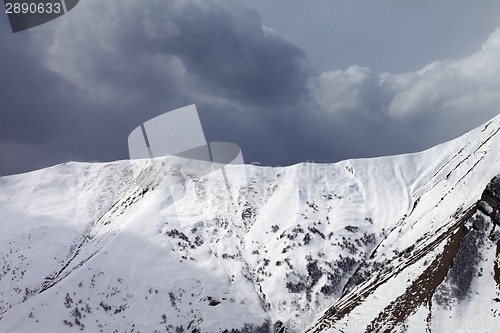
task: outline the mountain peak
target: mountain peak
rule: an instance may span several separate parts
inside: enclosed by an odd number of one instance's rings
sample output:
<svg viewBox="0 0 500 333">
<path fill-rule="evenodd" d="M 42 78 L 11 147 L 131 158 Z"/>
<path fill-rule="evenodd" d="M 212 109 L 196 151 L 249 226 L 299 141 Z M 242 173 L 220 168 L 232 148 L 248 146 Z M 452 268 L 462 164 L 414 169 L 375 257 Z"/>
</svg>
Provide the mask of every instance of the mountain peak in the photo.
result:
<svg viewBox="0 0 500 333">
<path fill-rule="evenodd" d="M 0 178 L 0 331 L 68 331 L 111 332 L 115 331 L 260 332 L 280 331 L 387 332 L 455 329 L 459 331 L 474 321 L 480 312 L 484 332 L 493 332 L 498 315 L 499 283 L 498 181 L 500 152 L 499 140 L 500 118 L 496 118 L 459 138 L 418 153 L 377 158 L 348 160 L 332 164 L 299 164 L 283 168 L 261 167 L 248 165 L 220 167 L 174 157 L 105 163 L 68 163 L 30 173 Z"/>
</svg>

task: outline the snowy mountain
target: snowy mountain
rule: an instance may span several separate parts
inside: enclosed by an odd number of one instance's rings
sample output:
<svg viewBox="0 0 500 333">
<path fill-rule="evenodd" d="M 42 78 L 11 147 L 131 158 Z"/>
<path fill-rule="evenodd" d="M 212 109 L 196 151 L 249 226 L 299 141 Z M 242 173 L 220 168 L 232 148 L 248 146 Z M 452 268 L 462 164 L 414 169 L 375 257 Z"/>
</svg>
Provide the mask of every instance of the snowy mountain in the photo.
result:
<svg viewBox="0 0 500 333">
<path fill-rule="evenodd" d="M 368 159 L 348 160 L 333 164 L 300 164 L 288 167 L 225 166 L 225 177 L 204 162 L 171 157 L 152 160 L 123 161 L 108 163 L 68 163 L 30 173 L 0 178 L 0 332 L 389 332 L 496 332 L 500 321 L 500 177 L 500 116 L 457 139 L 419 153 Z"/>
</svg>

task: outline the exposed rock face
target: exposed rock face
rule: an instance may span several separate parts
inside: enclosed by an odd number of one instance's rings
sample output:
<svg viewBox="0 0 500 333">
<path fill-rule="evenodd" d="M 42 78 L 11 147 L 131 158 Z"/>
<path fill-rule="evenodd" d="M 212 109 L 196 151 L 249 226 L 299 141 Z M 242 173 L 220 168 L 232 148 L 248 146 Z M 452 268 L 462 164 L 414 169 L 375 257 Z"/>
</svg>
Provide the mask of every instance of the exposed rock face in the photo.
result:
<svg viewBox="0 0 500 333">
<path fill-rule="evenodd" d="M 422 249 L 408 248 L 409 258 L 412 263 L 417 262 L 440 243 L 444 244 L 441 251 L 416 279 L 411 282 L 403 293 L 392 301 L 365 327 L 364 332 L 398 332 L 402 329 L 407 329 L 406 322 L 421 308 L 428 309 L 426 324 L 428 331 L 432 331 L 432 321 L 433 301 L 441 307 L 451 310 L 456 302 L 467 302 L 467 298 L 475 291 L 472 285 L 475 279 L 485 274 L 497 282 L 497 290 L 491 294 L 491 300 L 500 303 L 500 286 L 499 282 L 500 244 L 500 175 L 496 175 L 487 185 L 478 201 L 459 216 L 455 216 L 455 220 L 450 222 L 451 227 L 439 237 Z M 394 270 L 384 279 L 374 281 L 367 286 L 361 286 L 360 290 L 352 291 L 356 285 L 362 285 L 363 279 L 356 278 L 356 273 L 350 281 L 351 285 L 337 304 L 328 309 L 318 323 L 310 332 L 320 332 L 334 329 L 337 322 L 349 316 L 354 309 L 358 306 L 382 284 L 391 284 L 391 278 L 403 273 L 405 268 L 410 267 L 410 263 L 398 270 Z M 495 262 L 480 266 L 486 259 L 483 254 L 485 248 L 496 248 Z M 499 306 L 491 309 L 496 319 Z M 366 262 L 364 267 L 376 267 Z M 343 298 L 348 298 L 348 302 L 342 303 Z"/>
<path fill-rule="evenodd" d="M 489 235 L 489 240 L 497 244 L 496 257 L 494 265 L 494 278 L 496 282 L 498 287 L 500 288 L 500 176 L 496 176 L 488 185 L 482 196 L 482 201 L 478 207 L 484 213 L 489 216 L 491 220 L 495 225 L 495 227 L 491 231 Z"/>
</svg>

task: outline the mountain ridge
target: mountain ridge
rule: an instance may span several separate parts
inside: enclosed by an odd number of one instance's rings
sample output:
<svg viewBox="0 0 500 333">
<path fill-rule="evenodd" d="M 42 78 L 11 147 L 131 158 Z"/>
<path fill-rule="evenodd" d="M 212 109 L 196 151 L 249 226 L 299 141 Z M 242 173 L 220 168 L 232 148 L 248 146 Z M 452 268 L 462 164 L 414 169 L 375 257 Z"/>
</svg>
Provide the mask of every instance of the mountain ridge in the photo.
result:
<svg viewBox="0 0 500 333">
<path fill-rule="evenodd" d="M 499 116 L 461 137 L 419 153 L 343 161 L 332 164 L 301 164 L 280 168 L 248 166 L 225 166 L 232 182 L 228 186 L 217 172 L 197 176 L 207 165 L 172 157 L 151 160 L 125 161 L 98 164 L 68 163 L 29 173 L 0 178 L 0 332 L 38 331 L 145 332 L 183 331 L 194 332 L 227 332 L 306 331 L 359 332 L 440 331 L 444 327 L 462 331 L 480 309 L 484 314 L 485 332 L 493 332 L 498 319 L 498 235 L 496 175 L 500 174 L 500 120 Z M 464 266 L 479 267 L 466 274 L 471 286 L 461 299 L 452 295 L 461 275 L 453 270 L 453 262 L 468 255 L 459 244 L 468 244 L 482 259 Z M 426 284 L 440 260 L 447 260 L 448 270 L 432 293 L 415 294 Z M 371 292 L 356 304 L 356 297 L 369 287 Z M 455 255 L 442 259 L 442 253 L 456 249 Z M 480 302 L 474 292 L 491 300 Z M 412 308 L 407 314 L 397 310 Z M 490 223 L 473 222 L 481 218 Z"/>
</svg>

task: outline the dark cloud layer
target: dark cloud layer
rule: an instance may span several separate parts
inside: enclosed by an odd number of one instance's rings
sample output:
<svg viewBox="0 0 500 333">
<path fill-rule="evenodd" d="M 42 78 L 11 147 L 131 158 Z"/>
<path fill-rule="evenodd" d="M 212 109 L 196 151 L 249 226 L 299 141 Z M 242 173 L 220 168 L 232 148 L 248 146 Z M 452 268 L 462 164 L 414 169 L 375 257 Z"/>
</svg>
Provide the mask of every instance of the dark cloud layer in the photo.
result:
<svg viewBox="0 0 500 333">
<path fill-rule="evenodd" d="M 150 1 L 146 4 L 132 0 L 110 1 L 88 0 L 47 28 L 43 26 L 27 33 L 0 35 L 0 73 L 1 77 L 0 104 L 0 175 L 15 173 L 70 160 L 104 161 L 127 158 L 127 136 L 138 124 L 169 110 L 196 102 L 209 141 L 233 141 L 241 146 L 247 162 L 282 165 L 305 161 L 335 161 L 349 157 L 372 156 L 418 150 L 453 137 L 497 114 L 500 86 L 498 82 L 500 33 L 496 32 L 479 52 L 465 59 L 430 64 L 419 72 L 395 75 L 373 73 L 369 68 L 357 67 L 317 75 L 309 67 L 305 53 L 269 29 L 264 28 L 257 13 L 231 1 Z"/>
<path fill-rule="evenodd" d="M 259 136 L 256 130 L 258 119 L 249 111 L 266 108 L 278 111 L 286 105 L 294 108 L 304 89 L 311 74 L 303 51 L 275 36 L 264 31 L 257 14 L 236 4 L 195 1 L 150 1 L 147 7 L 136 1 L 119 1 L 113 2 L 87 1 L 52 26 L 47 33 L 39 33 L 42 28 L 26 34 L 4 35 L 0 48 L 2 81 L 0 124 L 0 174 L 12 173 L 72 159 L 83 160 L 108 160 L 127 158 L 127 136 L 139 123 L 174 108 L 193 103 L 197 104 L 206 127 L 208 137 L 221 140 L 242 139 L 241 134 L 246 131 L 233 127 L 246 125 L 250 122 L 240 117 L 247 117 L 253 122 L 254 129 L 247 133 L 249 137 Z M 218 133 L 233 133 L 230 139 Z M 250 147 L 254 140 L 248 140 Z"/>
</svg>

